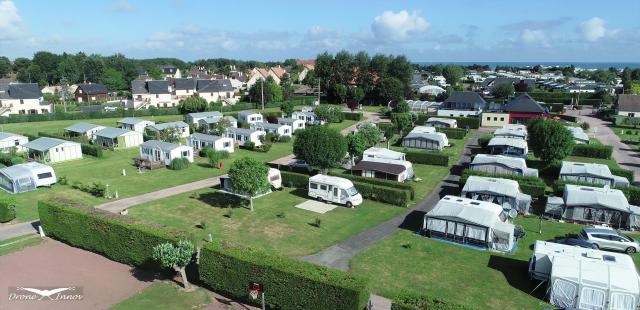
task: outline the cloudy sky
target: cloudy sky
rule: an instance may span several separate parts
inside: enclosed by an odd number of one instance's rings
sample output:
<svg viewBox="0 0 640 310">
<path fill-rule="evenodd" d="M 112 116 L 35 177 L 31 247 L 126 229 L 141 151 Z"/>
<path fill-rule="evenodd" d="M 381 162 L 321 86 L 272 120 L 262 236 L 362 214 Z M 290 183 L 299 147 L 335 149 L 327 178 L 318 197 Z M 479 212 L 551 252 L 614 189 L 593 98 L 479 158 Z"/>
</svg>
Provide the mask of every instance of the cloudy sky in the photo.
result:
<svg viewBox="0 0 640 310">
<path fill-rule="evenodd" d="M 529 1 L 497 0 L 400 1 L 366 0 L 281 1 L 127 0 L 74 1 L 0 0 L 0 54 L 12 58 L 31 55 L 39 50 L 112 54 L 118 52 L 134 58 L 159 57 L 176 57 L 186 60 L 219 57 L 265 60 L 280 60 L 288 58 L 311 58 L 323 51 L 335 52 L 344 49 L 351 51 L 365 50 L 371 53 L 405 54 L 414 61 L 559 61 L 588 62 L 640 62 L 640 0 L 599 1 L 593 0 L 543 0 Z"/>
</svg>

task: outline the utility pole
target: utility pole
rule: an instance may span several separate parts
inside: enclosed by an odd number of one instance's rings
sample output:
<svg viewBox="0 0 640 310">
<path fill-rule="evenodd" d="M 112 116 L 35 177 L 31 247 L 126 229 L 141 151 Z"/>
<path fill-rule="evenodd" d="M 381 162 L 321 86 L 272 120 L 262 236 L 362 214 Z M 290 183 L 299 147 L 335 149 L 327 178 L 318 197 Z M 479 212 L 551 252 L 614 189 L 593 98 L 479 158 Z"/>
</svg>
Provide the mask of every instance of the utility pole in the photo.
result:
<svg viewBox="0 0 640 310">
<path fill-rule="evenodd" d="M 261 81 L 261 99 L 262 109 L 263 111 L 265 107 L 264 106 L 264 92 L 263 85 L 264 79 L 259 80 Z"/>
<path fill-rule="evenodd" d="M 60 83 L 62 87 L 62 100 L 65 114 L 67 112 L 66 101 L 66 97 L 68 90 L 68 84 L 66 78 L 63 76 L 62 75 L 60 82 Z M 55 107 L 55 102 L 54 105 Z"/>
<path fill-rule="evenodd" d="M 321 94 L 320 87 L 320 78 L 318 78 L 318 106 L 320 103 L 320 98 Z"/>
</svg>

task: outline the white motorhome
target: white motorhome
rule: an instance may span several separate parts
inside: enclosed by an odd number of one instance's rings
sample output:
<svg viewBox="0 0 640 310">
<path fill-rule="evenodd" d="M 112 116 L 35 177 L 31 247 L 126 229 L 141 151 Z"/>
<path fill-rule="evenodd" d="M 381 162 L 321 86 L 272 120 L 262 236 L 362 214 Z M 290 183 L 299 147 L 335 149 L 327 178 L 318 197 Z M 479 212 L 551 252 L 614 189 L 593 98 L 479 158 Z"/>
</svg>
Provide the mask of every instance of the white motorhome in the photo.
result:
<svg viewBox="0 0 640 310">
<path fill-rule="evenodd" d="M 338 177 L 337 177 L 318 174 L 309 178 L 308 196 L 315 198 L 321 201 L 333 202 L 345 205 L 350 208 L 361 204 L 363 200 L 361 195 L 354 186 L 352 182 L 347 179 Z"/>
</svg>

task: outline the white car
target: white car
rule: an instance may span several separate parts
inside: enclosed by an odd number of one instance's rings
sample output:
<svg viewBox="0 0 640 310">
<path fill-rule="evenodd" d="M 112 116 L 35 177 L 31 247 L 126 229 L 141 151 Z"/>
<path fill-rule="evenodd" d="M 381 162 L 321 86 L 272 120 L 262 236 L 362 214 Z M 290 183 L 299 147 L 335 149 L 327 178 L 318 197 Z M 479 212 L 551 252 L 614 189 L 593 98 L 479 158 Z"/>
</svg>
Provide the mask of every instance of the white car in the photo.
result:
<svg viewBox="0 0 640 310">
<path fill-rule="evenodd" d="M 640 244 L 630 237 L 620 233 L 616 230 L 608 227 L 600 226 L 592 226 L 583 228 L 579 235 L 580 239 L 587 241 L 595 245 L 598 249 L 607 250 L 623 251 L 629 254 L 637 253 L 640 249 Z"/>
</svg>

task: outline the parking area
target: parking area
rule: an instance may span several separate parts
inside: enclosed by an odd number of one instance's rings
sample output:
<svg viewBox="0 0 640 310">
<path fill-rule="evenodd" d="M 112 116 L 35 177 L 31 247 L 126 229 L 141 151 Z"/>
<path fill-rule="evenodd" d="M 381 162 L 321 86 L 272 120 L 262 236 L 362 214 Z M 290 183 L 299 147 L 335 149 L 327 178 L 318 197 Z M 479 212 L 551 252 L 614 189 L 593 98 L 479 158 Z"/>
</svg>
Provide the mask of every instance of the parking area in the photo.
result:
<svg viewBox="0 0 640 310">
<path fill-rule="evenodd" d="M 339 206 L 339 205 L 325 203 L 323 202 L 311 200 L 308 200 L 295 206 L 297 208 L 322 214 L 323 214 L 332 210 Z"/>
</svg>

